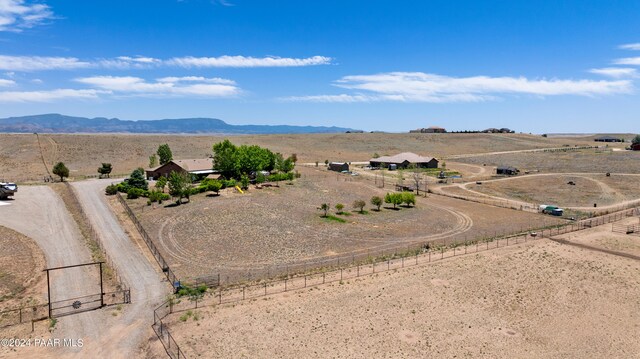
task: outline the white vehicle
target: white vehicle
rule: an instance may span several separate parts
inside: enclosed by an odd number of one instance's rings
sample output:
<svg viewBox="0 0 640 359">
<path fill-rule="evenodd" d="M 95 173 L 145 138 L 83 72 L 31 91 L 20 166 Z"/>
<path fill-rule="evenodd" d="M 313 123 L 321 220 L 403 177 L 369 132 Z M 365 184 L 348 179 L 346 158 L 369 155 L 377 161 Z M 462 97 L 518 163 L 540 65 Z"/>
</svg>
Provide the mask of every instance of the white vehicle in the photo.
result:
<svg viewBox="0 0 640 359">
<path fill-rule="evenodd" d="M 0 200 L 5 200 L 9 197 L 14 195 L 14 193 L 18 191 L 18 186 L 14 183 L 0 182 Z"/>
</svg>

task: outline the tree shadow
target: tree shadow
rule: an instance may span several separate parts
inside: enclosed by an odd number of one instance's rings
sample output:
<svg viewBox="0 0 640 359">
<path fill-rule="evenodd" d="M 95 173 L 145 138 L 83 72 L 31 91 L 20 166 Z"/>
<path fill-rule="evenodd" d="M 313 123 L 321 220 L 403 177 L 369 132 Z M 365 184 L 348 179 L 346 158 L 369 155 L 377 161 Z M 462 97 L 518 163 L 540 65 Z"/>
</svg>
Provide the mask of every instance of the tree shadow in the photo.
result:
<svg viewBox="0 0 640 359">
<path fill-rule="evenodd" d="M 401 209 L 398 207 L 393 208 L 395 207 L 384 206 L 386 207 L 382 207 L 385 209 L 397 211 L 398 211 Z"/>
</svg>

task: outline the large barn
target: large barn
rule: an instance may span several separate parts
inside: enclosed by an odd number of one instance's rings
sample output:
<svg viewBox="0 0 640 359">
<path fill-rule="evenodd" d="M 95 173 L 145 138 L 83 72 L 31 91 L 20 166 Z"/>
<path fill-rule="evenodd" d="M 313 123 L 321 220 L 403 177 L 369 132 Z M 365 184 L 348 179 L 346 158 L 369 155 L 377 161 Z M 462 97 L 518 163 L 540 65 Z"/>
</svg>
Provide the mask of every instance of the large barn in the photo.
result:
<svg viewBox="0 0 640 359">
<path fill-rule="evenodd" d="M 409 152 L 405 152 L 392 156 L 386 156 L 370 159 L 369 163 L 371 167 L 381 167 L 388 168 L 394 164 L 396 168 L 401 169 L 413 166 L 417 168 L 437 168 L 439 162 L 437 159 L 430 157 L 425 157 Z"/>
<path fill-rule="evenodd" d="M 186 173 L 188 173 L 198 178 L 203 178 L 216 172 L 213 168 L 212 159 L 208 158 L 209 159 L 194 159 L 172 160 L 165 164 L 155 168 L 146 170 L 146 174 L 147 178 L 157 179 L 160 177 L 168 177 L 172 171 Z"/>
</svg>

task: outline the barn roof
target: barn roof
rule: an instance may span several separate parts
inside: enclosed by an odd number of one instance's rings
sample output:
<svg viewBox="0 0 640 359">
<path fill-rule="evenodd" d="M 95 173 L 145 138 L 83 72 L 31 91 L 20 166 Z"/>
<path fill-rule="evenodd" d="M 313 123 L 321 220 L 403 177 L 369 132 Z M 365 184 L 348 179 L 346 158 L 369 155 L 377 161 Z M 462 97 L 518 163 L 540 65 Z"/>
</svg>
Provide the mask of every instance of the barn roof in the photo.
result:
<svg viewBox="0 0 640 359">
<path fill-rule="evenodd" d="M 410 163 L 424 163 L 429 162 L 435 158 L 431 157 L 425 157 L 409 152 L 405 152 L 392 156 L 382 156 L 378 158 L 374 158 L 370 160 L 370 162 L 391 163 L 402 163 L 406 161 Z"/>
</svg>

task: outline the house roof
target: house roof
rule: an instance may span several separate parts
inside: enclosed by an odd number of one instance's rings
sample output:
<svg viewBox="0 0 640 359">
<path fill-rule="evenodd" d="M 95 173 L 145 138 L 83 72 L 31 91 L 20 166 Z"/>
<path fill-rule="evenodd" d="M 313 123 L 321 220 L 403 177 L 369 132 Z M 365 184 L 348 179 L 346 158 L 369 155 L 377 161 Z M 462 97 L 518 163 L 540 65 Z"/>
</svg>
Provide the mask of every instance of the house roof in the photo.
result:
<svg viewBox="0 0 640 359">
<path fill-rule="evenodd" d="M 328 164 L 333 165 L 339 165 L 341 166 L 346 164 L 346 162 L 331 162 Z"/>
<path fill-rule="evenodd" d="M 192 159 L 176 160 L 172 160 L 175 164 L 179 166 L 188 172 L 204 171 L 208 171 L 212 170 L 213 164 L 211 159 L 207 158 L 208 159 Z"/>
<path fill-rule="evenodd" d="M 370 162 L 392 163 L 396 163 L 398 164 L 402 163 L 406 161 L 410 163 L 422 163 L 429 162 L 435 158 L 431 157 L 425 157 L 409 152 L 405 152 L 392 156 L 383 156 L 376 158 L 371 159 Z"/>
<path fill-rule="evenodd" d="M 159 170 L 163 167 L 170 163 L 173 163 L 183 169 L 187 172 L 198 174 L 210 173 L 215 172 L 212 168 L 213 166 L 211 159 L 184 159 L 182 160 L 173 160 L 163 165 L 153 168 L 145 170 L 148 172 L 154 172 Z"/>
</svg>

